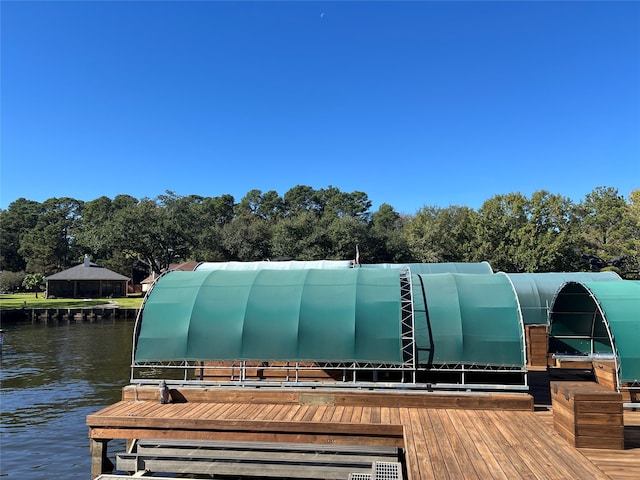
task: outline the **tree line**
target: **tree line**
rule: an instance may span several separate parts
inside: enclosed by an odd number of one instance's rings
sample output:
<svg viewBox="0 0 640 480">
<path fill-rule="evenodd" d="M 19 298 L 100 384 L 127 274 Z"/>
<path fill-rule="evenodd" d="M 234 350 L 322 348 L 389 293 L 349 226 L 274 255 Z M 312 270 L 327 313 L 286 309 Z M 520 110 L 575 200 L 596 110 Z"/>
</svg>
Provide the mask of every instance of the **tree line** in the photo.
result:
<svg viewBox="0 0 640 480">
<path fill-rule="evenodd" d="M 232 194 L 210 197 L 195 195 L 181 196 L 169 191 L 156 197 L 138 199 L 129 195 L 118 195 L 112 199 L 104 196 L 88 202 L 66 197 L 48 199 L 42 203 L 22 198 L 11 203 L 6 210 L 0 210 L 0 267 L 6 279 L 8 272 L 49 275 L 81 263 L 86 253 L 93 262 L 132 278 L 135 284 L 152 272 L 161 273 L 171 264 L 186 261 L 225 261 L 354 259 L 357 244 L 361 263 L 466 262 L 488 261 L 495 271 L 518 272 L 571 271 L 613 269 L 626 278 L 637 278 L 640 270 L 640 189 L 632 191 L 627 199 L 612 187 L 597 187 L 577 203 L 561 195 L 538 190 L 529 197 L 520 193 L 498 194 L 487 200 L 477 210 L 464 206 L 425 206 L 413 214 L 401 214 L 385 202 L 374 212 L 366 192 L 344 192 L 333 186 L 318 189 L 298 184 L 281 196 L 275 191 L 251 190 L 237 203 Z"/>
</svg>

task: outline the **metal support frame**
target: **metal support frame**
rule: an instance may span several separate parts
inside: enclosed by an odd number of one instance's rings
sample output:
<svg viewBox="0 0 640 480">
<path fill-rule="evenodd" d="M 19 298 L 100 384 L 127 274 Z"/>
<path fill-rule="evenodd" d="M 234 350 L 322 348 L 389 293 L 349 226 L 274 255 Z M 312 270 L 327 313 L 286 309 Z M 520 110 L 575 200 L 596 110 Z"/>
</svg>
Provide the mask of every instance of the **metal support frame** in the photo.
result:
<svg viewBox="0 0 640 480">
<path fill-rule="evenodd" d="M 400 270 L 401 313 L 402 343 L 403 368 L 410 371 L 412 376 L 412 383 L 415 383 L 416 379 L 417 353 L 415 338 L 414 316 L 413 303 L 413 291 L 411 277 L 411 273 L 408 267 Z"/>
<path fill-rule="evenodd" d="M 587 314 L 592 313 L 591 327 L 589 335 L 554 335 L 552 337 L 560 340 L 567 339 L 571 339 L 588 340 L 590 345 L 590 354 L 561 355 L 564 357 L 587 358 L 593 359 L 604 358 L 614 361 L 614 368 L 616 379 L 617 392 L 621 392 L 620 369 L 621 371 L 620 361 L 620 357 L 615 344 L 614 337 L 611 331 L 610 326 L 603 309 L 598 300 L 591 290 L 585 285 L 581 283 L 580 284 L 591 299 L 595 307 L 594 312 L 569 312 L 563 311 L 559 313 L 566 314 Z M 606 330 L 612 352 L 605 354 L 595 352 L 595 329 L 597 321 L 601 321 Z M 552 322 L 549 329 L 551 339 L 552 327 Z M 551 312 L 551 314 L 555 313 L 559 312 Z M 552 314 L 550 318 L 554 318 Z"/>
</svg>

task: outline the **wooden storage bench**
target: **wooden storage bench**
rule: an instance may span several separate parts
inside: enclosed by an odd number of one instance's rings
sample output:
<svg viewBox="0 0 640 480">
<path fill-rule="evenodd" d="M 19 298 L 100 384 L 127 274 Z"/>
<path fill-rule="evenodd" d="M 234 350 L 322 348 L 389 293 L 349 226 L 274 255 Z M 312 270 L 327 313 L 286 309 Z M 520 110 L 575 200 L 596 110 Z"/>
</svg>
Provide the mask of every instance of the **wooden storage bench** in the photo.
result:
<svg viewBox="0 0 640 480">
<path fill-rule="evenodd" d="M 565 438 L 577 448 L 624 449 L 624 435 L 623 404 L 621 394 L 610 390 L 596 383 L 588 382 L 555 381 L 550 383 L 554 424 L 556 430 Z"/>
</svg>

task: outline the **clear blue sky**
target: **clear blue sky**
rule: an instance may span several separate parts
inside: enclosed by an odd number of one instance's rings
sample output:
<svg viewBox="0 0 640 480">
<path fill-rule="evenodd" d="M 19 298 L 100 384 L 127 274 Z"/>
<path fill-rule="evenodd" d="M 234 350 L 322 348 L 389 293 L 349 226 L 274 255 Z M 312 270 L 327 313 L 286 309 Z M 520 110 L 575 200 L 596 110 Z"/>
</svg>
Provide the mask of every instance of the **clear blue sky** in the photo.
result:
<svg viewBox="0 0 640 480">
<path fill-rule="evenodd" d="M 230 193 L 239 201 L 250 189 L 275 190 L 282 195 L 296 185 L 366 192 L 376 208 L 385 201 L 402 213 L 414 213 L 425 205 L 466 205 L 476 209 L 494 194 L 545 189 L 579 201 L 598 185 L 616 187 L 624 197 L 640 186 L 640 2 L 364 2 L 208 2 L 17 2 L 1 1 L 1 152 L 0 209 L 21 197 L 38 201 L 65 196 L 87 201 L 129 193 L 137 198 L 154 197 L 170 189 L 180 195 L 217 196 Z"/>
</svg>

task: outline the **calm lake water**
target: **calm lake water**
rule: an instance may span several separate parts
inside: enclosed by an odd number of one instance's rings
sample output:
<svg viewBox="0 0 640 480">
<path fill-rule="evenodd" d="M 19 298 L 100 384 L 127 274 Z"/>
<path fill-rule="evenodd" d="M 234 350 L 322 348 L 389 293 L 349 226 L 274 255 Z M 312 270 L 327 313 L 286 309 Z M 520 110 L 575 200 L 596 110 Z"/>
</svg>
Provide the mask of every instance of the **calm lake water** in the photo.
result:
<svg viewBox="0 0 640 480">
<path fill-rule="evenodd" d="M 91 478 L 91 463 L 86 416 L 121 399 L 121 388 L 129 383 L 132 335 L 135 320 L 115 318 L 88 322 L 30 323 L 2 324 L 6 337 L 2 350 L 0 376 L 0 409 L 2 418 L 0 428 L 0 476 L 19 479 L 80 478 L 86 480 Z M 124 442 L 113 441 L 109 443 L 111 457 L 124 450 Z"/>
</svg>

